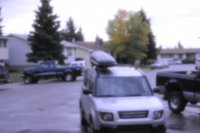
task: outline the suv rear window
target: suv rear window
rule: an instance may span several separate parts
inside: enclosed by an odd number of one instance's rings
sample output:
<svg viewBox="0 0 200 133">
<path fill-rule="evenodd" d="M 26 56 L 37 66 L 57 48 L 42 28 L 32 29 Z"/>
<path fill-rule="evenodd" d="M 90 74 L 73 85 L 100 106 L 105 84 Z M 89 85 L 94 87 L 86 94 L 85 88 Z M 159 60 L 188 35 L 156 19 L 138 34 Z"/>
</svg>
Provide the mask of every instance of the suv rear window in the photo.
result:
<svg viewBox="0 0 200 133">
<path fill-rule="evenodd" d="M 148 96 L 152 95 L 152 92 L 150 87 L 145 77 L 102 77 L 97 80 L 97 85 L 96 96 L 99 97 L 116 97 L 133 96 Z"/>
</svg>

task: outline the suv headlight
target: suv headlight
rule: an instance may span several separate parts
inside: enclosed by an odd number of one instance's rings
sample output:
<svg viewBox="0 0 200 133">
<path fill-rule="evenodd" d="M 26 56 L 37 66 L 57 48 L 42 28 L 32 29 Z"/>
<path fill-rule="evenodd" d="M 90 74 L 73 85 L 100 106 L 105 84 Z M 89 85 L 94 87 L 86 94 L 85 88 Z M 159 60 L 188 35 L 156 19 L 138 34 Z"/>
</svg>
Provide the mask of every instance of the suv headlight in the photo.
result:
<svg viewBox="0 0 200 133">
<path fill-rule="evenodd" d="M 158 119 L 162 118 L 163 114 L 164 116 L 164 111 L 162 110 L 158 110 L 160 111 L 154 111 L 153 114 L 153 118 L 154 120 L 158 120 Z"/>
<path fill-rule="evenodd" d="M 108 112 L 99 112 L 99 114 L 102 120 L 107 121 L 113 121 L 114 119 L 113 118 L 113 114 Z"/>
</svg>

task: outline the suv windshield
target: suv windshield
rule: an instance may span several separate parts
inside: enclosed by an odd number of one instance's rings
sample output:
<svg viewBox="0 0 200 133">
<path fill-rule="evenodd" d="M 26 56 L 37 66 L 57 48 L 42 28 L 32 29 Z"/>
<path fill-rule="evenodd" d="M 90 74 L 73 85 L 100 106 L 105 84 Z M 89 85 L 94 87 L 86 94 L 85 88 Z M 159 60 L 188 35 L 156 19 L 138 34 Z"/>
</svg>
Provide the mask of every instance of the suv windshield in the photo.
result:
<svg viewBox="0 0 200 133">
<path fill-rule="evenodd" d="M 148 96 L 152 95 L 151 89 L 145 77 L 102 77 L 97 80 L 97 88 L 96 93 L 97 97 L 115 97 L 132 96 Z"/>
</svg>

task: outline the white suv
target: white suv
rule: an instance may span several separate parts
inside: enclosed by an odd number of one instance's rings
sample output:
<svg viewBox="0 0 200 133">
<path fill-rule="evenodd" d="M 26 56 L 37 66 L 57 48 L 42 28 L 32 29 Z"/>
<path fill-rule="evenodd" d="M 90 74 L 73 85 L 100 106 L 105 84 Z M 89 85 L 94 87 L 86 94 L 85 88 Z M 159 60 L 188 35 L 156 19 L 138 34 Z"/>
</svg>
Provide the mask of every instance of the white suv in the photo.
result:
<svg viewBox="0 0 200 133">
<path fill-rule="evenodd" d="M 81 122 L 82 126 L 87 126 L 89 133 L 94 133 L 99 132 L 108 133 L 112 131 L 135 131 L 141 131 L 153 133 L 166 133 L 165 125 L 165 121 L 164 108 L 162 102 L 155 96 L 154 96 L 146 77 L 142 71 L 136 68 L 128 66 L 111 66 L 112 63 L 110 63 L 102 58 L 102 57 L 106 58 L 108 57 L 103 52 L 97 55 L 104 54 L 99 60 L 98 56 L 96 56 L 96 61 L 98 62 L 92 63 L 97 65 L 99 62 L 99 66 L 86 70 L 84 81 L 82 87 L 82 92 L 80 102 Z M 110 65 L 106 66 L 107 62 L 108 63 Z"/>
</svg>

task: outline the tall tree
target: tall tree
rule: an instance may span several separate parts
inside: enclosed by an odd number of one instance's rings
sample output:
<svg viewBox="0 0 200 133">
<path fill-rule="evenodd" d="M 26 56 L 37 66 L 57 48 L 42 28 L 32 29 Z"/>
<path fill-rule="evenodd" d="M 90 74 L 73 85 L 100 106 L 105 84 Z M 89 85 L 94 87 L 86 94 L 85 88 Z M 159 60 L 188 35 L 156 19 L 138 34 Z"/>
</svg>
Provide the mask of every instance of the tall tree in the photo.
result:
<svg viewBox="0 0 200 133">
<path fill-rule="evenodd" d="M 180 41 L 179 41 L 177 45 L 177 46 L 179 49 L 183 49 L 184 48 Z"/>
<path fill-rule="evenodd" d="M 80 27 L 75 36 L 75 41 L 84 41 L 84 37 L 82 31 L 82 29 Z"/>
<path fill-rule="evenodd" d="M 155 38 L 155 36 L 154 36 L 151 28 L 150 19 L 148 18 L 147 17 L 145 12 L 142 8 L 139 12 L 140 16 L 142 17 L 142 21 L 147 23 L 148 25 L 149 30 L 148 37 L 148 41 L 146 55 L 147 55 L 145 59 L 144 57 L 144 61 L 146 61 L 152 59 L 156 59 L 157 53 Z"/>
<path fill-rule="evenodd" d="M 73 20 L 70 16 L 68 23 L 67 21 L 67 30 L 66 28 L 68 35 L 67 33 L 68 37 L 67 39 L 69 40 L 67 41 L 73 41 L 74 40 L 75 41 L 76 32 L 75 34 L 76 30 L 76 28 Z"/>
<path fill-rule="evenodd" d="M 62 35 L 63 39 L 71 42 L 76 41 L 84 41 L 84 37 L 82 31 L 82 30 L 80 27 L 78 31 L 77 31 L 76 27 L 72 18 L 70 17 L 68 21 L 66 23 L 66 30 L 65 28 L 62 32 Z"/>
<path fill-rule="evenodd" d="M 3 19 L 1 16 L 1 10 L 2 8 L 0 6 L 0 36 L 3 35 L 3 29 L 2 31 L 3 27 L 1 24 L 1 23 Z"/>
<path fill-rule="evenodd" d="M 53 14 L 53 9 L 50 5 L 50 0 L 40 0 L 42 6 L 38 7 L 38 11 L 35 11 L 36 14 L 35 19 L 33 26 L 34 30 L 30 32 L 28 40 L 29 40 L 32 51 L 32 52 L 27 54 L 28 60 L 30 62 L 37 62 L 43 60 L 57 60 L 61 63 L 63 63 L 64 59 L 64 57 L 62 53 L 63 48 L 61 44 L 60 43 L 60 36 L 58 30 L 59 26 L 59 21 L 57 21 L 58 16 Z"/>
<path fill-rule="evenodd" d="M 103 39 L 98 36 L 96 36 L 95 44 L 97 45 L 101 45 L 102 46 L 104 42 L 103 43 Z"/>
<path fill-rule="evenodd" d="M 114 19 L 109 21 L 107 29 L 107 32 L 109 36 L 110 40 L 110 47 L 112 51 L 118 58 L 127 60 L 130 63 L 135 63 L 133 62 L 137 59 L 142 59 L 147 56 L 146 55 L 145 52 L 147 47 L 148 39 L 148 35 L 149 31 L 148 27 L 148 23 L 143 21 L 141 15 L 140 17 L 139 13 L 128 12 L 124 10 L 119 10 L 117 14 Z"/>
</svg>

